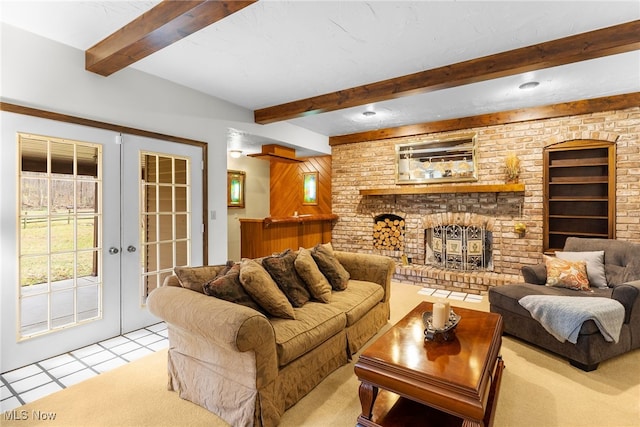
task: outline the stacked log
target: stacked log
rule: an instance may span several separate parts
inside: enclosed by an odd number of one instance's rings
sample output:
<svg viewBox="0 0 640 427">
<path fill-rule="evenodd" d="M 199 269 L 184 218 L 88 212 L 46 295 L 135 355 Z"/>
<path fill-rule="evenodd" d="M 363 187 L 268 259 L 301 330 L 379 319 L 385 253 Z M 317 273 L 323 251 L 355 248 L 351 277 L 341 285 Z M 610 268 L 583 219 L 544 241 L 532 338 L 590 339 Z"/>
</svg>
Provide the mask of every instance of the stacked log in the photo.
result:
<svg viewBox="0 0 640 427">
<path fill-rule="evenodd" d="M 393 251 L 404 251 L 405 227 L 405 221 L 401 219 L 384 218 L 378 220 L 374 223 L 373 238 L 374 247 L 377 249 Z"/>
</svg>

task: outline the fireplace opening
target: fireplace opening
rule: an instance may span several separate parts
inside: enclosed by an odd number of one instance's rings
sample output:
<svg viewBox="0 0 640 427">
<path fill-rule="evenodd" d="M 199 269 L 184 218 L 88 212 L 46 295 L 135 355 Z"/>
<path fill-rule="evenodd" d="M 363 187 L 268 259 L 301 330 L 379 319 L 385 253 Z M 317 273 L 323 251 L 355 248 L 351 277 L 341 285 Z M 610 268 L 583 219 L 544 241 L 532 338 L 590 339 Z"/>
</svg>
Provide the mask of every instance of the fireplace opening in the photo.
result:
<svg viewBox="0 0 640 427">
<path fill-rule="evenodd" d="M 459 271 L 493 271 L 492 254 L 492 233 L 490 225 L 494 222 L 482 216 L 451 214 L 445 214 L 425 220 L 425 264 L 436 266 L 441 268 Z"/>
<path fill-rule="evenodd" d="M 373 244 L 376 249 L 388 251 L 398 251 L 403 252 L 405 247 L 405 220 L 400 216 L 392 214 L 384 214 L 376 216 L 374 219 L 373 232 Z"/>
</svg>

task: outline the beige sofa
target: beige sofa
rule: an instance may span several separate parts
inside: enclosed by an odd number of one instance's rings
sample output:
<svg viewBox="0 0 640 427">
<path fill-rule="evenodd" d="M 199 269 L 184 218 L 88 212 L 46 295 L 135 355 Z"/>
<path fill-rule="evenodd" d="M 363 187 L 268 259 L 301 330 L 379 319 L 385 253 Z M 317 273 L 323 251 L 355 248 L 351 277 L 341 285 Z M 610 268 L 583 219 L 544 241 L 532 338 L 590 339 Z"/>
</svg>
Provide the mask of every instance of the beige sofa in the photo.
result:
<svg viewBox="0 0 640 427">
<path fill-rule="evenodd" d="M 294 308 L 295 320 L 272 317 L 247 307 L 182 287 L 176 275 L 168 277 L 163 286 L 153 291 L 148 298 L 148 306 L 151 312 L 167 322 L 170 344 L 168 360 L 169 381 L 168 388 L 177 391 L 181 397 L 206 408 L 234 426 L 276 426 L 286 409 L 290 408 L 333 371 L 342 365 L 388 321 L 391 278 L 396 265 L 390 258 L 382 256 L 333 251 L 334 256 L 349 274 L 346 290 L 331 292 L 330 303 L 325 303 L 312 300 L 298 308 Z M 224 266 L 213 267 L 213 273 L 222 270 Z"/>
</svg>

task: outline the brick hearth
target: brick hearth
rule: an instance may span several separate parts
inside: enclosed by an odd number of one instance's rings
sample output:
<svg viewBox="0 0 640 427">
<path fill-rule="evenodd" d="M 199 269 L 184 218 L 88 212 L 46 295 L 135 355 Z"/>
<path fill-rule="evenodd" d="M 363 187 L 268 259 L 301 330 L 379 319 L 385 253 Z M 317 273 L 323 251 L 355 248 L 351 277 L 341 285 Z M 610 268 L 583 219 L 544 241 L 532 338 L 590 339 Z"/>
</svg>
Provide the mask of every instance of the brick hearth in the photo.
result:
<svg viewBox="0 0 640 427">
<path fill-rule="evenodd" d="M 502 285 L 521 281 L 521 277 L 516 274 L 501 274 L 493 272 L 484 271 L 478 272 L 462 272 L 440 269 L 432 266 L 411 264 L 406 266 L 398 264 L 394 275 L 393 280 L 398 282 L 410 284 L 418 284 L 430 288 L 464 292 L 474 294 L 480 294 L 486 291 L 489 287 Z"/>
</svg>

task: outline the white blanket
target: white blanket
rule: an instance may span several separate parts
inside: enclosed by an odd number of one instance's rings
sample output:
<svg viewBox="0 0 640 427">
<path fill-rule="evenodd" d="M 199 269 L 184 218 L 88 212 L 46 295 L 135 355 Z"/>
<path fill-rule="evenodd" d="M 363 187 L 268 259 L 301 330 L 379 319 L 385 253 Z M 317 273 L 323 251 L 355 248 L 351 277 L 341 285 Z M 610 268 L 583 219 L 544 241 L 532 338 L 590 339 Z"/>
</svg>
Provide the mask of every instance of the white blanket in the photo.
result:
<svg viewBox="0 0 640 427">
<path fill-rule="evenodd" d="M 532 317 L 538 321 L 548 332 L 561 342 L 568 340 L 575 345 L 582 325 L 586 320 L 593 319 L 607 342 L 618 342 L 625 313 L 623 305 L 614 299 L 599 297 L 582 297 L 538 295 L 529 295 L 519 299 L 519 304 L 529 311 Z"/>
</svg>

